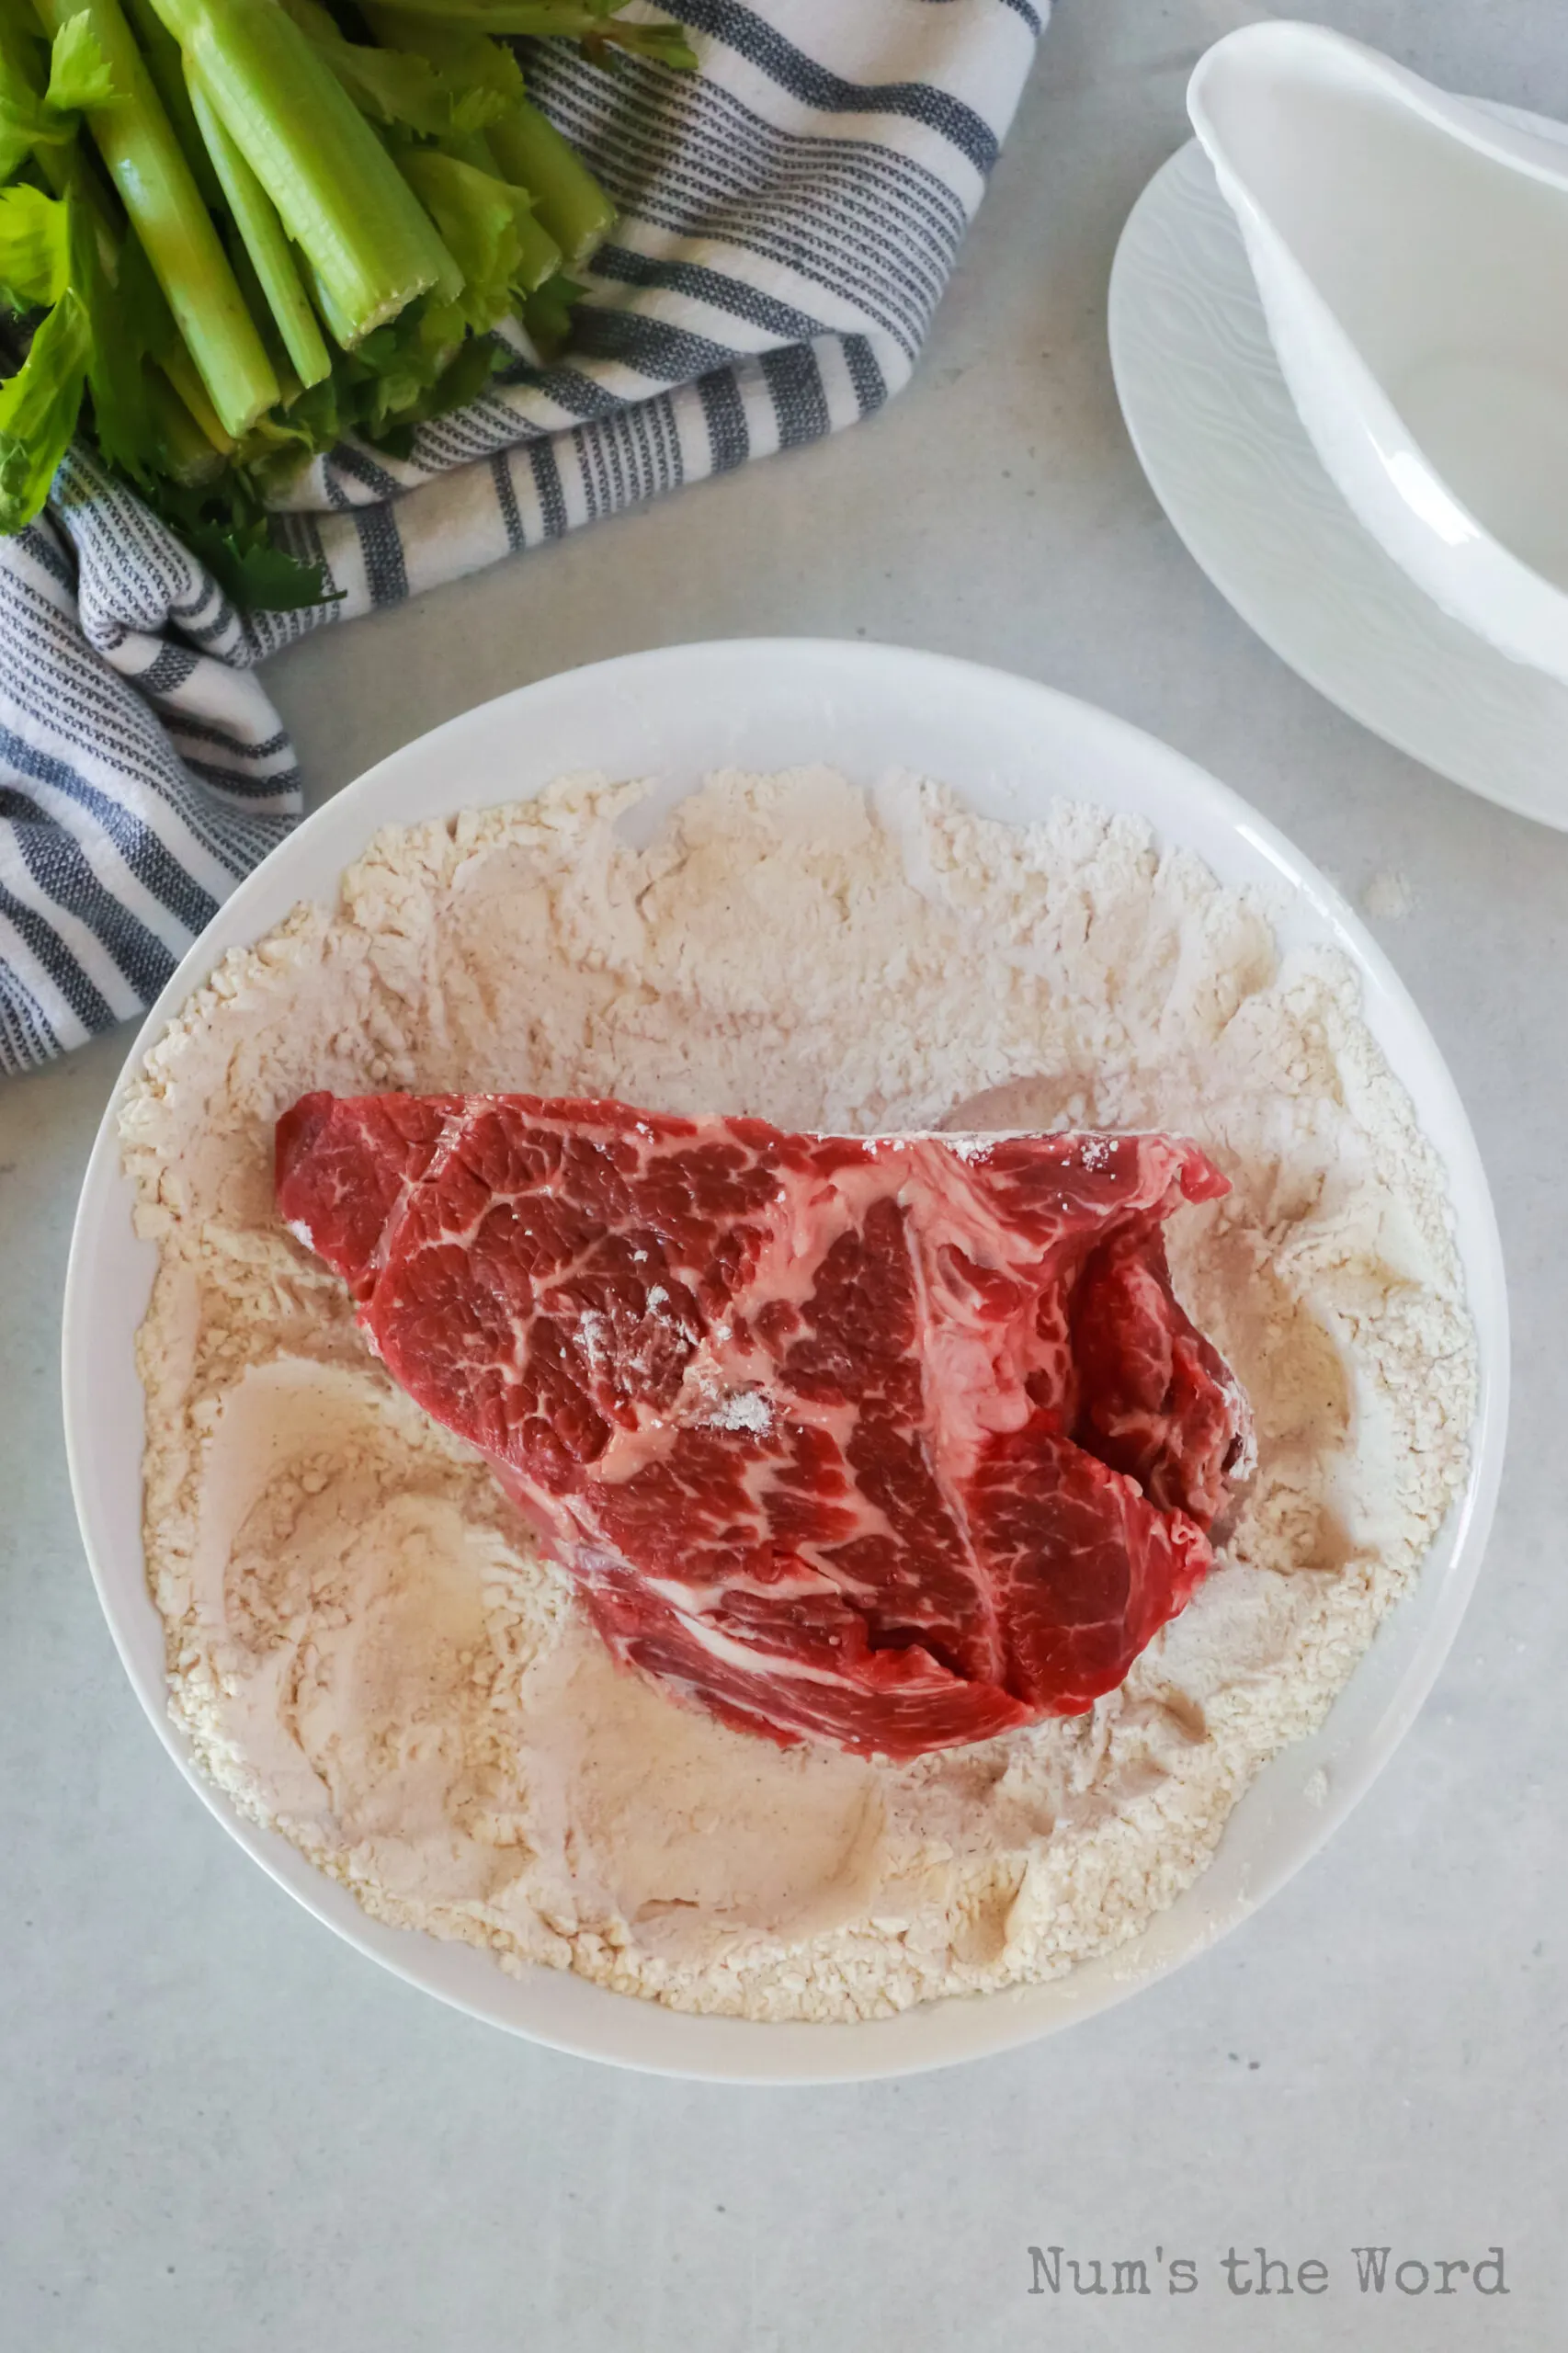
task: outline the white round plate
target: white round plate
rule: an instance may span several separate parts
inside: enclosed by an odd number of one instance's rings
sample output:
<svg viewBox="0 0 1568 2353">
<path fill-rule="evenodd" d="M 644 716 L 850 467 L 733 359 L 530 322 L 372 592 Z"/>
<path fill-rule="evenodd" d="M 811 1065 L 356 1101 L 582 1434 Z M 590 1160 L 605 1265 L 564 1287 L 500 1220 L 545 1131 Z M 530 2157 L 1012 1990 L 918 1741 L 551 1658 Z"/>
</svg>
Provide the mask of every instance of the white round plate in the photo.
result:
<svg viewBox="0 0 1568 2353">
<path fill-rule="evenodd" d="M 1353 719 L 1441 774 L 1514 812 L 1568 829 L 1568 687 L 1511 661 L 1446 614 L 1406 576 L 1357 521 L 1314 453 L 1277 364 L 1240 233 L 1196 141 L 1159 170 L 1132 210 L 1119 242 L 1110 281 L 1108 324 L 1115 382 L 1135 451 L 1165 513 L 1198 563 L 1244 620 L 1283 661 Z M 1498 112 L 1568 142 L 1568 127 L 1499 108 Z"/>
<path fill-rule="evenodd" d="M 199 1775 L 167 1715 L 163 1631 L 145 1584 L 141 1533 L 143 1407 L 132 1345 L 149 1297 L 155 1251 L 132 1234 L 131 1188 L 120 1169 L 112 1101 L 85 1177 L 66 1285 L 63 1359 L 66 1436 L 76 1506 L 101 1601 L 136 1692 L 170 1755 L 233 1836 L 314 1915 L 382 1965 L 470 2013 L 555 2047 L 645 2070 L 710 2079 L 823 2081 L 897 2075 L 1005 2049 L 1099 2010 L 1196 1952 L 1244 1916 L 1312 1854 L 1367 1786 L 1411 1721 L 1450 1644 L 1478 1567 L 1495 1498 L 1506 1414 L 1506 1312 L 1499 1244 L 1483 1166 L 1455 1089 L 1430 1036 L 1387 960 L 1338 895 L 1290 845 L 1235 796 L 1174 752 L 1109 715 L 1038 685 L 949 659 L 872 646 L 788 641 L 699 645 L 628 657 L 549 679 L 469 712 L 384 761 L 309 819 L 241 885 L 183 962 L 132 1047 L 121 1089 L 155 1037 L 230 947 L 255 942 L 303 898 L 332 903 L 340 875 L 378 829 L 532 794 L 568 770 L 659 778 L 655 814 L 726 764 L 764 770 L 824 760 L 868 784 L 892 767 L 943 778 L 987 816 L 1025 821 L 1063 794 L 1146 817 L 1164 840 L 1190 847 L 1227 882 L 1266 884 L 1281 897 L 1285 942 L 1333 942 L 1360 969 L 1366 1016 L 1446 1165 L 1481 1351 L 1482 1388 L 1470 1477 L 1410 1598 L 1392 1613 L 1320 1733 L 1271 1764 L 1236 1810 L 1209 1872 L 1135 1942 L 1052 1984 L 929 2006 L 886 2021 L 814 2026 L 687 2017 L 540 1967 L 514 1979 L 478 1950 L 377 1924 L 280 1836 L 245 1823 Z M 1303 1785 L 1321 1768 L 1329 1795 L 1314 1804 Z"/>
</svg>

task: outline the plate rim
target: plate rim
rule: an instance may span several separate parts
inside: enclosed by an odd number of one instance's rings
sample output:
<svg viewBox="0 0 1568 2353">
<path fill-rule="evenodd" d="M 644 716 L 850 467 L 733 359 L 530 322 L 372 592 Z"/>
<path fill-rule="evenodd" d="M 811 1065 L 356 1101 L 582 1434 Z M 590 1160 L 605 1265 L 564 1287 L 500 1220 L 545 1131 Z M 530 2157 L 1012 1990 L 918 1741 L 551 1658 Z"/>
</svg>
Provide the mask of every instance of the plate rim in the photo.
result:
<svg viewBox="0 0 1568 2353">
<path fill-rule="evenodd" d="M 1496 1505 L 1508 1413 L 1508 1309 L 1500 1238 L 1485 1168 L 1451 1073 L 1424 1018 L 1387 955 L 1335 887 L 1270 821 L 1185 754 L 1104 708 L 1032 678 L 958 657 L 869 641 L 777 637 L 721 639 L 626 654 L 550 675 L 470 708 L 390 753 L 312 812 L 240 883 L 188 950 L 137 1029 L 109 1095 L 87 1163 L 73 1225 L 62 1305 L 62 1385 L 72 1496 L 97 1597 L 131 1685 L 156 1736 L 209 1811 L 273 1880 L 324 1926 L 404 1982 L 488 2024 L 563 2052 L 687 2081 L 825 2084 L 920 2074 L 1017 2047 L 1098 2014 L 1181 1966 L 1266 1901 L 1316 1854 L 1381 1773 L 1435 1683 L 1473 1591 Z M 1353 1780 L 1335 1790 L 1290 1858 L 1259 1875 L 1237 1913 L 1149 1966 L 1125 1966 L 1134 1946 L 1083 1962 L 1064 1979 L 921 2005 L 892 2018 L 808 2024 L 697 2016 L 591 1984 L 585 1989 L 634 2019 L 627 2034 L 585 2035 L 499 2016 L 480 2000 L 432 1983 L 416 1955 L 445 1941 L 371 1921 L 347 1894 L 276 1832 L 261 1830 L 205 1777 L 168 1717 L 166 1677 L 153 1693 L 132 1658 L 127 1630 L 131 1608 L 155 1612 L 142 1557 L 131 1602 L 100 1553 L 85 1470 L 86 1439 L 80 1405 L 87 1329 L 85 1290 L 94 1222 L 129 1186 L 119 1165 L 118 1111 L 149 1047 L 239 938 L 253 943 L 279 919 L 247 923 L 246 912 L 317 840 L 365 813 L 357 848 L 333 869 L 331 889 L 383 822 L 419 822 L 374 816 L 375 802 L 397 770 L 450 749 L 456 739 L 549 696 L 590 694 L 658 668 L 757 664 L 798 671 L 803 690 L 820 671 L 894 674 L 913 664 L 934 679 L 960 676 L 972 691 L 1047 700 L 1141 760 L 1162 766 L 1262 856 L 1330 927 L 1367 983 L 1376 983 L 1417 1040 L 1463 1163 L 1441 1154 L 1451 1189 L 1462 1176 L 1471 1196 L 1471 1238 L 1488 1296 L 1469 1302 L 1476 1330 L 1480 1377 L 1470 1469 L 1451 1513 L 1454 1550 L 1443 1574 L 1440 1614 L 1403 1667 Z M 1029 1997 L 1056 1994 L 1095 1971 L 1095 1995 L 1060 2016 L 1029 2017 Z M 918 2048 L 919 2022 L 960 2012 L 970 2024 L 953 2047 Z M 468 806 L 496 806 L 511 795 L 475 784 Z M 634 2047 L 663 2036 L 675 2046 L 670 2057 Z M 1293 1743 L 1262 1768 L 1237 1804 L 1244 1802 Z M 328 1889 L 350 1909 L 329 1906 Z M 314 895 L 302 881 L 294 900 Z"/>
</svg>

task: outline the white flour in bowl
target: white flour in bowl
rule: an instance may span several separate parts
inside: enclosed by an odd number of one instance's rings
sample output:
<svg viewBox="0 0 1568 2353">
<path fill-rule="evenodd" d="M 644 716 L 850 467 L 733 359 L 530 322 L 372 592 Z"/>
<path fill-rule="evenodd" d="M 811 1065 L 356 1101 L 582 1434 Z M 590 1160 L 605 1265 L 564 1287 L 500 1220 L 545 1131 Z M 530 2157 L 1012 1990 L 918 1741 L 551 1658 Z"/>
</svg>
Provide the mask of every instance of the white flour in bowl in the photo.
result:
<svg viewBox="0 0 1568 2353">
<path fill-rule="evenodd" d="M 383 835 L 344 880 L 335 908 L 302 907 L 255 949 L 230 955 L 153 1051 L 122 1118 L 126 1156 L 162 1264 L 140 1348 L 147 1401 L 145 1552 L 167 1633 L 173 1710 L 206 1768 L 244 1813 L 277 1826 L 378 1916 L 690 2008 L 769 2018 L 849 2018 L 1053 1974 L 1133 1935 L 1202 1870 L 1232 1807 L 1264 1761 L 1318 1722 L 1436 1533 L 1463 1478 L 1476 1371 L 1439 1166 L 1359 1016 L 1353 973 L 1325 950 L 1279 957 L 1265 909 L 1131 821 L 1067 803 L 1028 829 L 978 821 L 938 786 L 903 780 L 874 797 L 819 770 L 711 779 L 642 850 L 618 825 L 640 790 L 570 780 L 535 801 Z M 1214 1574 L 1115 1692 L 1085 1715 L 898 1767 L 746 1737 L 615 1667 L 479 1461 L 398 1392 L 358 1336 L 343 1287 L 281 1228 L 271 1202 L 271 1123 L 314 1087 L 603 1094 L 672 1111 L 750 1112 L 796 1129 L 1159 1127 L 1195 1136 L 1234 1182 L 1227 1200 L 1181 1211 L 1167 1230 L 1177 1291 L 1248 1388 L 1260 1462 Z"/>
</svg>

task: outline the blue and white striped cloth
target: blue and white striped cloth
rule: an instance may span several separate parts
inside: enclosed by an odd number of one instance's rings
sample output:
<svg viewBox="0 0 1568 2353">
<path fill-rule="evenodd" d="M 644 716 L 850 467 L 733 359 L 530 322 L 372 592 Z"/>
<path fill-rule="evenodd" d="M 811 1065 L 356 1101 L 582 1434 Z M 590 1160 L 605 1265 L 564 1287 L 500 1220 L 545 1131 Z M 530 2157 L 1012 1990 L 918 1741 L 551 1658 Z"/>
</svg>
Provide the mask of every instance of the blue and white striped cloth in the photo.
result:
<svg viewBox="0 0 1568 2353">
<path fill-rule="evenodd" d="M 312 469 L 279 527 L 288 545 L 323 561 L 342 601 L 304 614 L 244 616 L 137 499 L 78 453 L 62 467 L 47 516 L 0 547 L 0 1072 L 37 1065 L 146 1007 L 224 896 L 298 819 L 303 803 L 294 755 L 254 665 L 308 627 L 341 623 L 654 495 L 858 421 L 904 385 L 1018 99 L 1050 0 L 678 0 L 701 66 L 689 76 L 642 61 L 608 73 L 555 45 L 528 60 L 533 94 L 584 152 L 621 210 L 613 241 L 599 253 L 565 358 L 546 369 L 520 363 L 472 405 L 424 429 L 406 461 L 347 446 Z"/>
</svg>

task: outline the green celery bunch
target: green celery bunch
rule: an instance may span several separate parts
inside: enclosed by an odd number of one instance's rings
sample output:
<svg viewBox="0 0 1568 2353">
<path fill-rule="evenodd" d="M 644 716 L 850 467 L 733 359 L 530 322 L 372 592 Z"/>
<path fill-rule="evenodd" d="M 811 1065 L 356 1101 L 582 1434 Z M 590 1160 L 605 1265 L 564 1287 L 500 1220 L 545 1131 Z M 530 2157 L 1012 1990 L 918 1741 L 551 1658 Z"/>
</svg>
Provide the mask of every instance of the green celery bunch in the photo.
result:
<svg viewBox="0 0 1568 2353">
<path fill-rule="evenodd" d="M 38 512 L 70 439 L 85 422 L 107 461 L 130 477 L 243 602 L 278 606 L 320 599 L 322 574 L 270 543 L 266 513 L 308 460 L 351 434 L 399 453 L 421 424 L 472 398 L 510 352 L 501 331 L 516 319 L 547 357 L 563 342 L 583 272 L 614 222 L 610 203 L 570 144 L 529 101 L 510 36 L 568 37 L 602 60 L 618 51 L 683 67 L 694 62 L 679 28 L 621 24 L 616 0 L 0 0 L 0 300 L 32 327 L 20 365 L 0 385 L 0 531 L 15 530 Z"/>
</svg>

